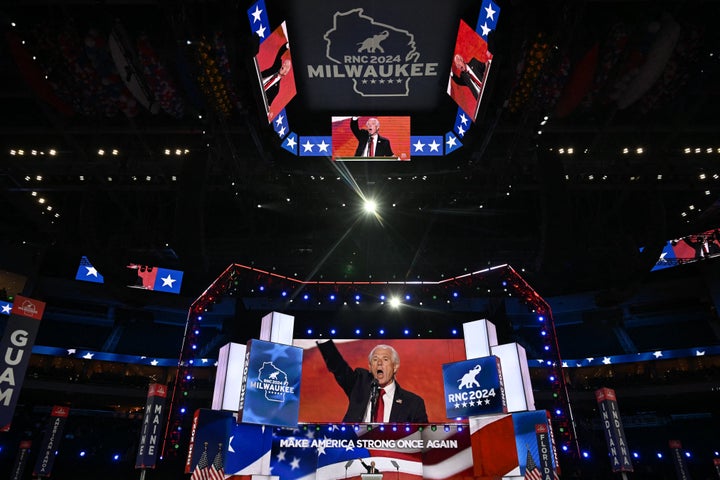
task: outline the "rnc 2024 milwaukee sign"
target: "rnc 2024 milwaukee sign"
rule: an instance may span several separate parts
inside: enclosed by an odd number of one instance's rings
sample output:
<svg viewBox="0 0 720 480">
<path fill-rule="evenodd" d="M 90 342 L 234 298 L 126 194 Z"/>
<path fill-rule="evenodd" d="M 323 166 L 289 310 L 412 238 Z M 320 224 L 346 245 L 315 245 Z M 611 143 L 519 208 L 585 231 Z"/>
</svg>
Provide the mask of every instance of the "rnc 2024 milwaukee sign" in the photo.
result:
<svg viewBox="0 0 720 480">
<path fill-rule="evenodd" d="M 451 0 L 444 2 L 418 0 L 410 6 L 396 2 L 358 2 L 313 0 L 302 2 L 290 2 L 289 41 L 298 74 L 295 78 L 303 100 L 313 109 L 341 111 L 376 109 L 382 99 L 382 110 L 399 109 L 433 109 L 445 93 L 438 87 L 451 67 L 453 46 L 460 18 L 460 0 Z"/>
</svg>

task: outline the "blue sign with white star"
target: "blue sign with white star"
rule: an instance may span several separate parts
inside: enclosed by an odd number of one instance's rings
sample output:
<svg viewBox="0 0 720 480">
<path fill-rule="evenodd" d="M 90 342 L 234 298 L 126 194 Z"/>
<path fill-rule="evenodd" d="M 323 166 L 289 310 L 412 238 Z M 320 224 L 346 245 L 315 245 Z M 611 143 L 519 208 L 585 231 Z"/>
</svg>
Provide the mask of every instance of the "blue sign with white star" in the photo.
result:
<svg viewBox="0 0 720 480">
<path fill-rule="evenodd" d="M 301 136 L 300 138 L 298 147 L 300 156 L 325 156 L 330 157 L 332 153 L 332 141 L 331 136 Z"/>
<path fill-rule="evenodd" d="M 104 283 L 104 279 L 103 275 L 99 273 L 86 256 L 82 256 L 79 264 L 77 272 L 75 278 L 77 280 L 89 282 L 94 283 Z"/>
<path fill-rule="evenodd" d="M 183 272 L 179 271 L 161 268 L 158 267 L 153 290 L 179 294 L 182 282 Z"/>
<path fill-rule="evenodd" d="M 447 132 L 445 136 L 445 153 L 447 154 L 452 152 L 463 146 L 462 144 L 455 134 L 451 132 Z"/>
<path fill-rule="evenodd" d="M 446 414 L 448 419 L 489 414 L 507 413 L 507 407 L 499 358 L 495 356 L 490 356 L 451 363 L 442 365 L 446 408 Z"/>
<path fill-rule="evenodd" d="M 299 154 L 298 153 L 298 135 L 294 132 L 290 132 L 285 138 L 282 143 L 282 147 L 286 150 L 295 155 Z"/>
<path fill-rule="evenodd" d="M 482 4 L 476 30 L 483 39 L 487 40 L 489 33 L 497 28 L 497 25 L 500 13 L 500 7 L 491 0 L 484 0 Z"/>
<path fill-rule="evenodd" d="M 282 109 L 272 122 L 273 128 L 276 133 L 281 139 L 288 135 L 289 131 L 289 126 L 287 117 L 285 109 Z"/>
<path fill-rule="evenodd" d="M 264 0 L 260 0 L 254 4 L 247 10 L 248 18 L 250 25 L 251 31 L 257 35 L 260 39 L 261 44 L 270 33 L 269 22 Z"/>
<path fill-rule="evenodd" d="M 457 113 L 453 130 L 458 137 L 462 138 L 472 126 L 472 117 L 466 113 L 462 108 L 458 107 L 458 111 Z"/>
<path fill-rule="evenodd" d="M 411 136 L 411 157 L 420 156 L 443 156 L 443 138 L 440 134 L 435 136 Z"/>
</svg>

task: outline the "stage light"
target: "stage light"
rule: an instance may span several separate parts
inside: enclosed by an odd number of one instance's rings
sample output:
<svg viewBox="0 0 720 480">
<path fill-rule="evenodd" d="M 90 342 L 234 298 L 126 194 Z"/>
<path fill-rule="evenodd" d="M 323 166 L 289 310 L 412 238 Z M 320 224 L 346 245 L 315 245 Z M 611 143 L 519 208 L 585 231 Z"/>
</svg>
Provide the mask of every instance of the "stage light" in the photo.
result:
<svg viewBox="0 0 720 480">
<path fill-rule="evenodd" d="M 543 316 L 539 316 L 538 319 L 538 321 L 542 322 L 544 321 L 544 317 Z"/>
<path fill-rule="evenodd" d="M 114 454 L 112 458 L 113 458 L 114 461 L 118 461 L 120 459 L 120 455 L 116 453 L 117 454 Z"/>
<path fill-rule="evenodd" d="M 390 306 L 393 308 L 399 308 L 400 304 L 401 303 L 399 298 L 395 297 L 392 297 L 390 300 Z"/>
<path fill-rule="evenodd" d="M 185 407 L 181 407 L 180 409 L 180 413 L 183 414 L 186 412 L 186 408 Z"/>
<path fill-rule="evenodd" d="M 336 334 L 336 330 L 335 329 L 331 329 L 330 332 L 331 335 L 335 335 Z"/>
<path fill-rule="evenodd" d="M 329 297 L 330 301 L 334 301 L 336 298 L 335 294 L 331 294 Z"/>
<path fill-rule="evenodd" d="M 568 450 L 568 446 L 566 445 L 562 445 L 562 447 L 561 447 L 563 451 L 567 452 Z"/>
<path fill-rule="evenodd" d="M 544 348 L 545 351 L 549 351 L 550 350 L 550 346 L 549 345 L 545 345 Z"/>
<path fill-rule="evenodd" d="M 411 296 L 408 294 L 405 295 L 405 300 L 408 301 L 412 300 L 411 299 Z"/>
<path fill-rule="evenodd" d="M 556 409 L 555 412 L 556 416 L 557 414 L 558 416 L 562 414 L 562 411 L 560 409 Z"/>
<path fill-rule="evenodd" d="M 662 459 L 663 458 L 663 454 L 661 452 L 657 452 L 657 454 L 656 454 L 658 459 Z"/>
<path fill-rule="evenodd" d="M 85 457 L 86 455 L 86 451 L 82 450 L 84 451 L 80 451 L 79 454 L 80 457 Z"/>
<path fill-rule="evenodd" d="M 385 334 L 385 330 L 384 329 L 380 329 L 379 332 L 380 335 L 384 335 Z"/>
<path fill-rule="evenodd" d="M 281 294 L 282 297 L 286 297 L 287 296 L 287 292 L 286 291 L 282 291 Z"/>
<path fill-rule="evenodd" d="M 685 454 L 686 457 L 689 458 L 691 457 L 691 453 L 688 451 L 686 451 Z"/>
<path fill-rule="evenodd" d="M 264 291 L 265 289 L 266 288 L 262 285 L 261 284 L 258 288 L 259 291 Z"/>
<path fill-rule="evenodd" d="M 445 432 L 449 432 L 450 431 L 450 427 L 447 425 L 445 425 L 444 430 Z"/>
<path fill-rule="evenodd" d="M 367 213 L 374 214 L 376 213 L 377 205 L 375 201 L 370 199 L 365 201 L 364 205 L 364 209 Z"/>
<path fill-rule="evenodd" d="M 555 381 L 555 376 L 552 376 L 552 374 L 549 378 L 550 381 L 553 382 Z"/>
<path fill-rule="evenodd" d="M 380 300 L 384 302 L 386 300 L 386 296 L 383 294 L 379 296 Z"/>
<path fill-rule="evenodd" d="M 410 333 L 408 329 L 406 329 L 402 332 L 406 335 L 410 335 L 408 334 Z"/>
<path fill-rule="evenodd" d="M 452 335 L 457 335 L 457 333 L 458 333 L 456 329 L 452 329 L 451 332 Z"/>
<path fill-rule="evenodd" d="M 355 298 L 356 301 L 359 301 L 361 297 L 360 296 L 359 294 L 356 294 L 354 298 Z"/>
<path fill-rule="evenodd" d="M 356 329 L 355 332 L 356 335 L 360 335 L 361 332 L 360 329 Z"/>
<path fill-rule="evenodd" d="M 308 300 L 309 299 L 309 295 L 308 294 L 304 294 L 303 297 L 304 300 Z"/>
<path fill-rule="evenodd" d="M 453 292 L 452 296 L 455 298 L 457 298 L 459 296 L 458 292 Z"/>
<path fill-rule="evenodd" d="M 313 329 L 307 329 L 307 334 L 310 335 L 311 335 L 313 331 L 311 330 Z"/>
<path fill-rule="evenodd" d="M 632 454 L 634 458 L 637 458 L 635 459 L 639 458 L 639 453 L 637 452 L 633 452 Z"/>
<path fill-rule="evenodd" d="M 582 454 L 583 458 L 589 458 L 590 456 L 589 452 L 587 451 L 583 451 Z"/>
</svg>

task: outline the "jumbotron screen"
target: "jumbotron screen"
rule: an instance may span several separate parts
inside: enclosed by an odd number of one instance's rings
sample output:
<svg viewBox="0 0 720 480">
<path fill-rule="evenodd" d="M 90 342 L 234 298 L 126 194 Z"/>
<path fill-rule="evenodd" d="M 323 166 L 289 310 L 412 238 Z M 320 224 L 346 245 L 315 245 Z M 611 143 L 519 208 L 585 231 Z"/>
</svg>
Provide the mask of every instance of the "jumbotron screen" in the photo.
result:
<svg viewBox="0 0 720 480">
<path fill-rule="evenodd" d="M 288 17 L 288 32 L 293 41 L 293 67 L 300 97 L 305 107 L 317 111 L 351 112 L 407 111 L 433 110 L 445 95 L 443 85 L 453 60 L 453 51 L 459 20 L 468 8 L 467 2 L 452 0 L 441 2 L 426 0 L 417 0 L 411 4 L 400 2 L 360 2 L 341 0 L 330 2 L 319 0 L 294 0 L 287 3 Z"/>
<path fill-rule="evenodd" d="M 397 160 L 401 161 L 410 160 L 410 138 L 411 132 L 410 117 L 400 116 L 380 116 L 367 115 L 358 117 L 344 116 L 332 116 L 332 148 L 334 160 L 364 160 L 368 161 Z M 375 141 L 370 137 L 375 136 Z"/>
<path fill-rule="evenodd" d="M 425 403 L 429 423 L 440 423 L 448 421 L 445 404 L 442 364 L 465 360 L 466 356 L 463 339 L 400 339 L 376 340 L 361 339 L 359 340 L 334 340 L 337 349 L 348 364 L 353 368 L 368 368 L 368 357 L 373 348 L 379 344 L 391 345 L 398 353 L 400 358 L 400 365 L 395 377 L 398 384 L 404 389 L 421 396 Z M 326 365 L 318 348 L 316 340 L 294 340 L 294 345 L 304 349 L 300 399 L 299 421 L 309 423 L 330 423 L 342 421 L 348 406 L 348 398 L 338 384 Z M 328 339 L 321 339 L 321 343 Z"/>
</svg>

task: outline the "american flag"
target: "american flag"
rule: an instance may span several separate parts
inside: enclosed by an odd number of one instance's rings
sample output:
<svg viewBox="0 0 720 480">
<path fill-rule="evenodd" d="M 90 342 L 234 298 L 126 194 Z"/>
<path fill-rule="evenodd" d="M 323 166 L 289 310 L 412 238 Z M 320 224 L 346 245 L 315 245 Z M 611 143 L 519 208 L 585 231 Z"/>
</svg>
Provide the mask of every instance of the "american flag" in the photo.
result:
<svg viewBox="0 0 720 480">
<path fill-rule="evenodd" d="M 207 451 L 208 445 L 206 441 L 204 445 L 204 450 L 198 463 L 193 471 L 191 476 L 191 480 L 208 480 L 208 474 L 209 464 Z"/>
<path fill-rule="evenodd" d="M 527 453 L 526 467 L 524 479 L 527 480 L 542 480 L 542 475 L 535 462 L 529 449 L 528 448 Z"/>
<path fill-rule="evenodd" d="M 209 469 L 208 475 L 208 479 L 213 480 L 224 480 L 223 451 L 223 444 L 219 442 L 218 446 L 218 450 L 215 456 L 212 464 Z"/>
</svg>

